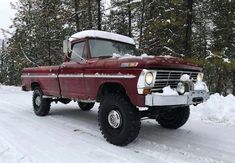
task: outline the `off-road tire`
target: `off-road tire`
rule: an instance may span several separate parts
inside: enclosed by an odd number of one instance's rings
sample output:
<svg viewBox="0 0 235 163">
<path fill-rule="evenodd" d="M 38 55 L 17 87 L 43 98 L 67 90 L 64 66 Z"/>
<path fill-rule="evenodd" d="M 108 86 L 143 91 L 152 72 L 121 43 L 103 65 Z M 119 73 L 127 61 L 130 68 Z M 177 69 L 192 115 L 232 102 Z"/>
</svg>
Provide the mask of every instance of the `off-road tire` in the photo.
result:
<svg viewBox="0 0 235 163">
<path fill-rule="evenodd" d="M 172 129 L 177 129 L 184 125 L 187 121 L 189 117 L 190 113 L 190 109 L 189 106 L 185 106 L 187 107 L 181 107 L 173 109 L 172 109 L 169 111 L 161 113 L 160 114 L 156 119 L 161 126 L 165 128 Z"/>
<path fill-rule="evenodd" d="M 82 102 L 78 102 L 79 108 L 84 111 L 88 111 L 92 109 L 94 107 L 95 103 L 88 103 Z"/>
<path fill-rule="evenodd" d="M 124 96 L 118 93 L 107 93 L 101 102 L 98 113 L 98 120 L 100 128 L 101 131 L 104 137 L 109 143 L 120 146 L 124 146 L 128 144 L 134 140 L 138 136 L 141 124 L 140 119 L 140 115 L 138 109 L 130 103 L 128 99 Z M 120 115 L 122 123 L 119 128 L 112 128 L 108 120 L 108 117 L 109 113 L 113 110 L 114 110 L 120 113 Z"/>
<path fill-rule="evenodd" d="M 42 90 L 38 87 L 34 89 L 32 100 L 34 111 L 34 113 L 38 116 L 44 116 L 48 115 L 49 111 L 50 111 L 51 99 L 47 98 L 43 98 L 43 94 Z M 40 105 L 37 105 L 36 103 L 36 99 L 39 98 L 40 98 Z"/>
</svg>

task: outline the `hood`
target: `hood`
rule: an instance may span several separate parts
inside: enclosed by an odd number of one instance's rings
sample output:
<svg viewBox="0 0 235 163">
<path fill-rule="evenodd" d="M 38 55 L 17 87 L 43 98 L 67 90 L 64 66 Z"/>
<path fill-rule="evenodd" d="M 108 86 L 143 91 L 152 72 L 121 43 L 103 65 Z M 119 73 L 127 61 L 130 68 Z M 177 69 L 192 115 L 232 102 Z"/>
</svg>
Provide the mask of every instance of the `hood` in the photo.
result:
<svg viewBox="0 0 235 163">
<path fill-rule="evenodd" d="M 134 56 L 130 57 L 123 57 L 115 58 L 97 59 L 93 59 L 88 62 L 94 63 L 95 67 L 98 68 L 122 68 L 132 68 L 151 69 L 172 69 L 187 70 L 191 70 L 200 71 L 203 69 L 202 68 L 196 65 L 186 61 L 180 58 L 172 57 L 167 57 L 147 56 L 145 57 L 141 56 Z M 127 65 L 131 63 L 133 65 L 130 67 Z"/>
</svg>

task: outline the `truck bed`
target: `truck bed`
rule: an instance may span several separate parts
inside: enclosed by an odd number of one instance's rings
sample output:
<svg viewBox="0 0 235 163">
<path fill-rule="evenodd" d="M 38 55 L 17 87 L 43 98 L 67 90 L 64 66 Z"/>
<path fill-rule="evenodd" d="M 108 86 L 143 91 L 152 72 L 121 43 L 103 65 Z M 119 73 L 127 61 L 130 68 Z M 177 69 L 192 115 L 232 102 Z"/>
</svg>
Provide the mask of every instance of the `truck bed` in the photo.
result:
<svg viewBox="0 0 235 163">
<path fill-rule="evenodd" d="M 28 91 L 32 90 L 32 88 L 37 86 L 38 83 L 40 83 L 40 87 L 44 93 L 45 94 L 51 96 L 61 97 L 61 94 L 58 77 L 60 70 L 60 66 L 41 66 L 43 67 L 27 68 L 23 69 L 21 79 L 22 77 L 22 81 L 23 85 L 22 86 L 23 90 Z"/>
</svg>

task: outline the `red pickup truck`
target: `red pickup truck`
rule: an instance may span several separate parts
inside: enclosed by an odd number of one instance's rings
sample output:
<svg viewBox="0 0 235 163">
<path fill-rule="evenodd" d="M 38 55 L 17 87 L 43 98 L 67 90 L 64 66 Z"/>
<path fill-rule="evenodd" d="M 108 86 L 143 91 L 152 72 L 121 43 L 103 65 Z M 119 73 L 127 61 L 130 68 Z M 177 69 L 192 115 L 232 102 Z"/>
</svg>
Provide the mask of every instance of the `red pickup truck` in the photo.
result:
<svg viewBox="0 0 235 163">
<path fill-rule="evenodd" d="M 75 100 L 83 111 L 91 110 L 96 102 L 100 103 L 98 114 L 98 120 L 101 132 L 106 140 L 113 144 L 123 146 L 133 141 L 137 136 L 139 132 L 141 123 L 141 118 L 147 117 L 155 120 L 163 127 L 172 129 L 176 129 L 185 124 L 188 119 L 190 112 L 189 106 L 193 104 L 195 105 L 204 102 L 210 97 L 206 85 L 202 80 L 203 76 L 202 72 L 202 68 L 178 58 L 170 57 L 160 57 L 140 55 L 132 38 L 108 32 L 92 30 L 77 33 L 66 39 L 63 46 L 64 54 L 64 62 L 59 66 L 48 66 L 29 68 L 24 68 L 22 72 L 22 89 L 25 91 L 33 91 L 33 106 L 35 114 L 39 116 L 44 116 L 48 114 L 50 110 L 50 106 L 52 102 L 61 102 L 65 104 Z"/>
</svg>

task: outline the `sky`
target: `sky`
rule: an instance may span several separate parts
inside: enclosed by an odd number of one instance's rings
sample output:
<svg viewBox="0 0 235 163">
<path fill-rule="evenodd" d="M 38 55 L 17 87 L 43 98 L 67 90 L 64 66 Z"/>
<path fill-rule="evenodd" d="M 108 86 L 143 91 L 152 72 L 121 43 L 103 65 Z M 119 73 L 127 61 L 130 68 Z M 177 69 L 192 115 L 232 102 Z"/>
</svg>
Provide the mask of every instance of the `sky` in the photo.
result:
<svg viewBox="0 0 235 163">
<path fill-rule="evenodd" d="M 12 19 L 13 19 L 15 14 L 15 10 L 11 9 L 10 2 L 13 2 L 14 3 L 18 1 L 19 0 L 0 0 L 0 28 L 2 28 L 8 30 L 10 25 L 12 25 Z M 0 32 L 0 39 L 3 39 L 4 38 L 1 30 Z"/>
</svg>

